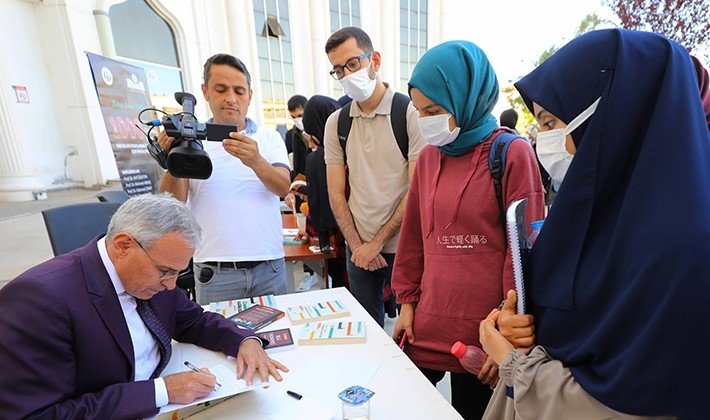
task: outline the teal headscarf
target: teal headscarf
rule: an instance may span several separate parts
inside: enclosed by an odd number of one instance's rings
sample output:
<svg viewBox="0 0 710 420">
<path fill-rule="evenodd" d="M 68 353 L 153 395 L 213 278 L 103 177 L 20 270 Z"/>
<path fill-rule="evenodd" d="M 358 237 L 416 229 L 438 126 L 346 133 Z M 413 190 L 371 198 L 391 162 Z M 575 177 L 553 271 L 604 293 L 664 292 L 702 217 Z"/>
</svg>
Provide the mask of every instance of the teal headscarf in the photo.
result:
<svg viewBox="0 0 710 420">
<path fill-rule="evenodd" d="M 495 73 L 484 52 L 476 45 L 467 41 L 448 41 L 432 48 L 426 52 L 415 66 L 408 84 L 410 90 L 415 87 L 427 97 L 453 115 L 460 130 L 458 137 L 451 143 L 438 148 L 444 153 L 453 156 L 458 156 L 466 153 L 473 147 L 487 139 L 498 126 L 497 121 L 491 113 L 498 100 L 499 88 Z"/>
</svg>

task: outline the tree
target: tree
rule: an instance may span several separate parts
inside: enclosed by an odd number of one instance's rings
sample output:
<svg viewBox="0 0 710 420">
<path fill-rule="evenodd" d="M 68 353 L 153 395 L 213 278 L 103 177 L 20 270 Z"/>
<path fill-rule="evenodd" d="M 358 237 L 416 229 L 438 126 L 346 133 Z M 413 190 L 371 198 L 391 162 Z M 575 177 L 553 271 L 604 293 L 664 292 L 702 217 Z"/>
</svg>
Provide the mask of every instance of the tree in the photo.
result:
<svg viewBox="0 0 710 420">
<path fill-rule="evenodd" d="M 710 58 L 710 0 L 604 0 L 619 18 L 622 27 L 627 29 L 651 31 L 662 34 L 682 45 L 692 54 L 708 62 Z"/>
<path fill-rule="evenodd" d="M 518 127 L 526 127 L 530 124 L 535 124 L 535 117 L 530 113 L 516 89 L 512 85 L 501 89 L 503 93 L 512 107 L 517 111 L 519 116 Z M 577 37 L 587 32 L 594 31 L 597 27 L 606 22 L 594 13 L 588 15 L 581 21 L 579 26 L 575 32 L 574 37 Z M 561 46 L 554 45 L 542 52 L 539 58 L 533 65 L 537 67 L 556 52 Z M 521 130 L 523 134 L 527 135 L 527 129 Z"/>
</svg>

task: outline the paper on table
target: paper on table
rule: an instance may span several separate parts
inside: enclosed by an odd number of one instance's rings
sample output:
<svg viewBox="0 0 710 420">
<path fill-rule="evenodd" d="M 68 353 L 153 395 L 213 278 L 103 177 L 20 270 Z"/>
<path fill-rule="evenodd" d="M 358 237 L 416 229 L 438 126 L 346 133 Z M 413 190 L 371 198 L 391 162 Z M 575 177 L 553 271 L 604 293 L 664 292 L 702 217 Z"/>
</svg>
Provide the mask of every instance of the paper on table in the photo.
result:
<svg viewBox="0 0 710 420">
<path fill-rule="evenodd" d="M 293 237 L 294 236 L 298 234 L 299 230 L 298 228 L 283 228 L 283 236 Z"/>
<path fill-rule="evenodd" d="M 207 396 L 196 400 L 192 403 L 188 404 L 169 404 L 160 408 L 159 413 L 166 413 L 186 407 L 234 395 L 254 389 L 261 388 L 262 384 L 255 384 L 251 386 L 247 386 L 245 380 L 236 378 L 236 372 L 224 365 L 220 364 L 207 369 L 216 377 L 221 386 Z"/>
</svg>

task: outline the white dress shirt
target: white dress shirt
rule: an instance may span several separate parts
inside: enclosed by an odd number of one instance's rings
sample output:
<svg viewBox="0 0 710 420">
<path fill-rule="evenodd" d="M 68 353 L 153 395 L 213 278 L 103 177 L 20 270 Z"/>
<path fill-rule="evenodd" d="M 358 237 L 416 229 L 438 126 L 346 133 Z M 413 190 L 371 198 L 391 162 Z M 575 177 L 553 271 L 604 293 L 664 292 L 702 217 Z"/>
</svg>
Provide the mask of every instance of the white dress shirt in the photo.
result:
<svg viewBox="0 0 710 420">
<path fill-rule="evenodd" d="M 117 294 L 130 335 L 134 352 L 135 373 L 134 381 L 148 380 L 160 362 L 160 357 L 159 345 L 137 312 L 137 306 L 135 298 L 127 293 L 108 254 L 104 237 L 98 240 L 97 245 L 100 256 Z M 160 377 L 155 379 L 155 401 L 158 408 L 168 404 L 168 395 L 164 380 Z"/>
</svg>

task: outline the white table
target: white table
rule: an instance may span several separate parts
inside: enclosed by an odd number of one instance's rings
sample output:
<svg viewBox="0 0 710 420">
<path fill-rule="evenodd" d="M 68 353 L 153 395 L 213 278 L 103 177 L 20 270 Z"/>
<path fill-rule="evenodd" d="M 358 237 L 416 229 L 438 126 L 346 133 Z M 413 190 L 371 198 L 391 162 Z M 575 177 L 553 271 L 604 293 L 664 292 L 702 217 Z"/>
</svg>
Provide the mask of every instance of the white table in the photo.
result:
<svg viewBox="0 0 710 420">
<path fill-rule="evenodd" d="M 191 417 L 195 419 L 286 419 L 313 418 L 313 407 L 331 414 L 333 419 L 341 419 L 341 403 L 338 397 L 339 392 L 351 385 L 362 385 L 376 393 L 371 400 L 371 420 L 384 419 L 462 419 L 459 415 L 433 385 L 426 379 L 386 332 L 373 320 L 345 287 L 276 296 L 276 306 L 283 309 L 289 306 L 339 299 L 350 312 L 351 316 L 342 320 L 366 320 L 366 344 L 341 344 L 306 346 L 297 345 L 269 350 L 271 357 L 285 364 L 290 370 L 281 383 L 271 379 L 269 388 L 248 391 L 213 406 Z M 235 360 L 218 353 L 204 351 L 203 358 L 192 362 L 207 367 L 222 364 L 236 366 Z M 301 325 L 292 325 L 288 316 L 264 328 L 265 331 L 289 327 L 296 342 Z M 304 396 L 300 401 L 287 395 L 286 390 L 292 390 Z"/>
</svg>

